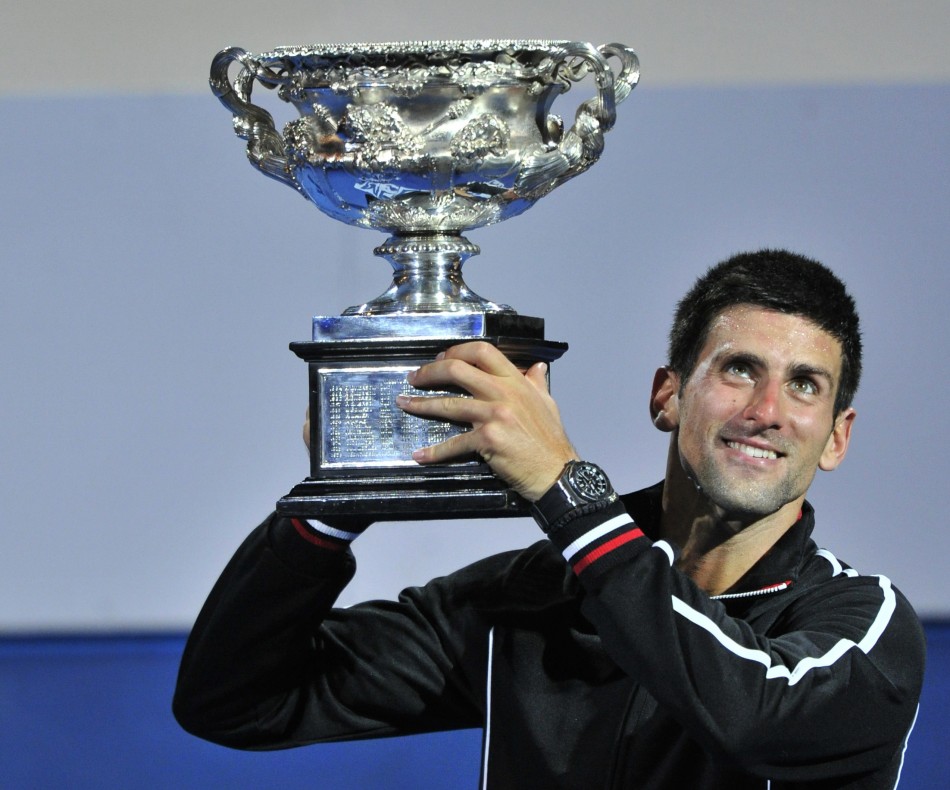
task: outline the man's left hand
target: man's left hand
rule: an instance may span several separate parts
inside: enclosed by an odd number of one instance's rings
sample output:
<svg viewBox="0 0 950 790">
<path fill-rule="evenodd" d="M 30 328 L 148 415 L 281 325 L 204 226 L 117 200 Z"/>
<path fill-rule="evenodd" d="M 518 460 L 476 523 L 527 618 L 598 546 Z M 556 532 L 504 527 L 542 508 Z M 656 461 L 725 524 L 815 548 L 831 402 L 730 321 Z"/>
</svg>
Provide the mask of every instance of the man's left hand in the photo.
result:
<svg viewBox="0 0 950 790">
<path fill-rule="evenodd" d="M 409 374 L 408 382 L 418 389 L 461 388 L 473 397 L 431 396 L 399 396 L 396 404 L 406 412 L 425 418 L 471 424 L 471 430 L 452 437 L 442 443 L 419 449 L 413 453 L 413 459 L 422 464 L 445 462 L 476 454 L 486 461 L 495 473 L 529 501 L 536 501 L 558 478 L 566 462 L 578 457 L 563 428 L 556 403 L 548 392 L 545 362 L 539 362 L 523 373 L 495 347 L 486 342 L 476 341 L 451 347 L 430 363 Z"/>
</svg>

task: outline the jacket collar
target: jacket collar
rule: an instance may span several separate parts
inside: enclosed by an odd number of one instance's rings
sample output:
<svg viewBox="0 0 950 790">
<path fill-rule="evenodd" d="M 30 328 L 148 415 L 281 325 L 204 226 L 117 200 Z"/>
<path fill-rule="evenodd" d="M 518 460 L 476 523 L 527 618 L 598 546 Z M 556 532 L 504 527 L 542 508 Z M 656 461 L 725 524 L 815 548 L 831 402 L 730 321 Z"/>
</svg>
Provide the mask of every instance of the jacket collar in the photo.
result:
<svg viewBox="0 0 950 790">
<path fill-rule="evenodd" d="M 786 583 L 793 584 L 798 579 L 806 559 L 815 552 L 816 546 L 810 537 L 815 524 L 814 508 L 806 500 L 803 504 L 801 515 L 797 521 L 735 585 L 727 591 L 726 595 L 763 591 Z M 623 496 L 622 500 L 633 519 L 648 537 L 656 541 L 658 536 L 662 506 L 663 482 Z"/>
</svg>

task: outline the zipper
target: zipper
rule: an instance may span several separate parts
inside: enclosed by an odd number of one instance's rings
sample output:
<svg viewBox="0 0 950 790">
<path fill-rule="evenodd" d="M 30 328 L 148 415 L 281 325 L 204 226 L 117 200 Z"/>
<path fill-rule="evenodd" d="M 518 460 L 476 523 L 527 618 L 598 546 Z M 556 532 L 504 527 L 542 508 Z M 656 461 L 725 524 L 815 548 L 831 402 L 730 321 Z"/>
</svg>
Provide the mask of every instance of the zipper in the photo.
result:
<svg viewBox="0 0 950 790">
<path fill-rule="evenodd" d="M 789 580 L 767 586 L 756 590 L 738 593 L 728 594 L 723 594 L 715 596 L 711 596 L 711 600 L 728 600 L 762 596 L 782 591 L 789 588 L 793 583 Z"/>
</svg>

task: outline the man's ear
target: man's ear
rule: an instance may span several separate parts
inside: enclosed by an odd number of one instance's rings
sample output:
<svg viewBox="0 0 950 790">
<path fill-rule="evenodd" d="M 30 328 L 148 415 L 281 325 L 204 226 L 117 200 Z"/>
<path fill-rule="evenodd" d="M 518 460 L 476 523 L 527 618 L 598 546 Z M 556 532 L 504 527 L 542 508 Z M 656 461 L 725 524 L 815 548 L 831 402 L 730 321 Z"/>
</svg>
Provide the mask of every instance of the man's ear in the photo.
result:
<svg viewBox="0 0 950 790">
<path fill-rule="evenodd" d="M 852 408 L 848 408 L 836 418 L 834 427 L 820 458 L 818 466 L 822 471 L 832 471 L 838 467 L 845 457 L 849 445 L 852 427 L 857 412 Z"/>
<path fill-rule="evenodd" d="M 655 373 L 652 387 L 650 403 L 650 415 L 655 426 L 660 430 L 666 432 L 673 431 L 678 425 L 678 395 L 680 384 L 678 375 L 666 367 L 660 367 Z"/>
</svg>

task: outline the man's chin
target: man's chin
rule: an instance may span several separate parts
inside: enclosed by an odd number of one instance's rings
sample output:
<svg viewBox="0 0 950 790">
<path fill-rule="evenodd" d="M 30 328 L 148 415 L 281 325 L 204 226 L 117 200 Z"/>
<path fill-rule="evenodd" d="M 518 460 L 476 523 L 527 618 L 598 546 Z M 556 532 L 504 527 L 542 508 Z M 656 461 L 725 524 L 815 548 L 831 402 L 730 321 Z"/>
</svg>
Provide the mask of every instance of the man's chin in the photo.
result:
<svg viewBox="0 0 950 790">
<path fill-rule="evenodd" d="M 705 474 L 698 474 L 684 464 L 682 469 L 698 495 L 710 504 L 717 517 L 746 525 L 775 514 L 791 501 L 798 499 L 801 494 L 792 490 L 786 478 L 776 481 L 773 477 L 767 480 L 760 474 L 729 474 L 720 469 L 707 469 Z"/>
<path fill-rule="evenodd" d="M 728 520 L 746 523 L 751 523 L 775 514 L 791 500 L 781 493 L 773 491 L 749 491 L 738 496 L 734 487 L 727 490 L 699 486 L 700 491 L 710 502 L 721 517 Z"/>
</svg>

